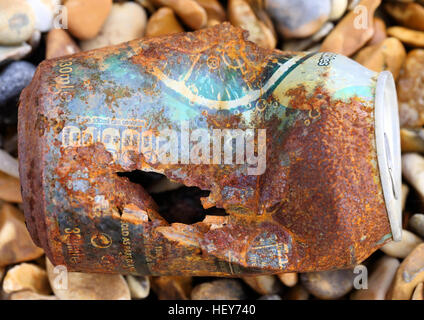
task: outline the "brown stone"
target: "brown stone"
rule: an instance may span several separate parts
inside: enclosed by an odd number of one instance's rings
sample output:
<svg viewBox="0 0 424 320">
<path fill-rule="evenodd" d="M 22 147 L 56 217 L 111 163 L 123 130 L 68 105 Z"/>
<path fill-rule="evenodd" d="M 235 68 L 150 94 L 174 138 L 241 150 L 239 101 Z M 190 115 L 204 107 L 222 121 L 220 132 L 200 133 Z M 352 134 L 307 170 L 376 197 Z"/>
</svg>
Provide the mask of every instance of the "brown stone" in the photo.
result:
<svg viewBox="0 0 424 320">
<path fill-rule="evenodd" d="M 45 295 L 39 294 L 35 292 L 27 290 L 16 292 L 10 294 L 9 299 L 12 300 L 58 300 L 57 296 L 51 295 Z"/>
<path fill-rule="evenodd" d="M 200 4 L 193 0 L 152 0 L 153 4 L 158 7 L 165 6 L 172 8 L 177 15 L 187 26 L 194 30 L 196 30 L 205 27 L 207 23 L 207 15 L 206 11 Z"/>
<path fill-rule="evenodd" d="M 189 300 L 190 294 L 192 287 L 192 278 L 184 276 L 162 276 L 160 277 L 153 277 L 151 283 L 152 289 L 156 294 L 160 300 Z"/>
<path fill-rule="evenodd" d="M 391 71 L 395 79 L 398 77 L 401 68 L 406 57 L 406 51 L 403 45 L 398 39 L 394 38 L 388 38 L 377 44 L 366 47 L 362 49 L 356 54 L 354 59 L 361 64 L 366 67 L 374 71 L 379 72 L 386 70 Z"/>
<path fill-rule="evenodd" d="M 368 282 L 368 289 L 361 289 L 354 291 L 350 298 L 353 300 L 384 300 L 389 289 L 393 279 L 400 264 L 398 259 L 387 256 L 384 256 L 375 263 L 374 268 L 369 277 Z"/>
<path fill-rule="evenodd" d="M 0 203 L 0 266 L 4 266 L 20 262 L 32 260 L 38 258 L 44 253 L 42 249 L 35 246 L 26 228 L 23 213 L 13 206 L 5 203 L 3 204 Z"/>
<path fill-rule="evenodd" d="M 377 44 L 381 42 L 385 39 L 387 38 L 387 33 L 385 21 L 378 17 L 374 17 L 374 33 L 372 37 L 368 42 L 367 45 L 370 46 Z"/>
<path fill-rule="evenodd" d="M 399 104 L 399 114 L 401 126 L 408 127 L 419 127 L 424 125 L 424 50 L 420 49 L 416 49 L 409 52 L 404 63 L 397 82 L 397 88 Z"/>
<path fill-rule="evenodd" d="M 19 179 L 16 178 L 8 175 L 2 172 L 0 172 L 0 200 L 3 200 L 9 202 L 18 203 L 22 203 L 22 199 L 20 187 L 20 183 Z"/>
<path fill-rule="evenodd" d="M 282 274 L 277 274 L 277 275 L 280 280 L 284 285 L 289 287 L 293 287 L 297 284 L 298 280 L 298 274 L 296 273 L 280 273 Z"/>
<path fill-rule="evenodd" d="M 277 41 L 275 36 L 271 29 L 263 22 L 259 20 L 252 9 L 249 5 L 245 0 L 229 0 L 228 5 L 228 14 L 230 22 L 234 25 L 242 28 L 248 31 L 249 35 L 248 40 L 249 40 L 264 48 L 271 49 L 275 48 Z"/>
<path fill-rule="evenodd" d="M 376 9 L 380 4 L 382 0 L 362 0 L 359 5 L 363 6 L 367 9 L 366 12 L 367 16 L 361 20 L 360 14 L 362 14 L 362 11 L 355 12 L 355 10 L 351 11 L 343 18 L 340 21 L 328 36 L 327 36 L 322 45 L 320 51 L 328 51 L 342 54 L 348 56 L 353 54 L 372 38 L 374 31 L 373 17 Z M 357 23 L 365 28 L 354 27 Z M 362 23 L 365 19 L 367 22 Z"/>
<path fill-rule="evenodd" d="M 127 283 L 122 275 L 116 274 L 83 273 L 77 272 L 67 272 L 67 281 L 61 278 L 60 286 L 58 283 L 60 282 L 55 279 L 61 275 L 54 272 L 54 267 L 46 257 L 47 272 L 51 287 L 57 297 L 62 300 L 130 300 L 130 292 Z"/>
<path fill-rule="evenodd" d="M 385 6 L 386 11 L 398 22 L 402 25 L 409 28 L 417 30 L 424 31 L 424 8 L 422 5 L 413 2 L 409 3 L 400 3 L 397 2 L 393 3 L 386 3 Z"/>
<path fill-rule="evenodd" d="M 411 298 L 411 300 L 424 300 L 424 286 L 423 282 L 422 282 L 418 284 L 414 290 L 413 294 Z"/>
<path fill-rule="evenodd" d="M 241 300 L 246 298 L 246 295 L 239 281 L 235 279 L 223 279 L 221 280 L 216 280 L 211 282 L 207 282 L 200 284 L 193 288 L 191 295 L 192 300 Z"/>
<path fill-rule="evenodd" d="M 402 240 L 397 242 L 393 241 L 389 242 L 379 249 L 385 253 L 393 257 L 400 258 L 404 258 L 408 256 L 413 249 L 424 241 L 413 233 L 407 230 L 403 230 L 402 233 Z"/>
<path fill-rule="evenodd" d="M 424 153 L 424 129 L 419 129 L 401 128 L 400 130 L 401 148 L 402 152 L 413 152 Z"/>
<path fill-rule="evenodd" d="M 424 243 L 415 248 L 401 264 L 396 273 L 396 275 L 391 288 L 387 296 L 389 299 L 398 300 L 409 300 L 411 297 L 416 286 L 420 283 L 424 281 Z"/>
<path fill-rule="evenodd" d="M 308 300 L 309 298 L 309 293 L 299 282 L 297 285 L 291 288 L 290 289 L 283 297 L 286 300 Z"/>
<path fill-rule="evenodd" d="M 209 25 L 209 22 L 212 20 L 219 22 L 221 22 L 225 21 L 226 17 L 226 13 L 224 9 L 218 0 L 195 0 L 206 10 L 208 22 L 207 24 Z"/>
<path fill-rule="evenodd" d="M 181 32 L 185 31 L 177 19 L 172 9 L 168 7 L 162 7 L 153 14 L 147 22 L 145 36 L 148 37 L 152 37 Z"/>
<path fill-rule="evenodd" d="M 93 38 L 97 35 L 109 14 L 112 6 L 112 0 L 68 0 L 64 3 L 68 13 L 68 27 L 71 34 L 81 40 L 85 40 Z"/>
<path fill-rule="evenodd" d="M 156 9 L 152 3 L 151 4 L 151 0 L 134 0 L 142 6 L 151 14 L 153 14 L 154 13 Z"/>
<path fill-rule="evenodd" d="M 89 40 L 81 41 L 80 45 L 82 50 L 86 51 L 113 45 L 125 42 L 140 38 L 144 35 L 147 22 L 147 16 L 143 7 L 134 2 L 125 2 L 121 3 L 114 3 L 111 10 L 98 35 L 94 38 Z"/>
<path fill-rule="evenodd" d="M 311 294 L 320 299 L 337 299 L 342 297 L 348 293 L 352 289 L 353 285 L 353 274 L 352 270 L 335 270 L 333 271 L 314 272 L 308 273 L 302 273 L 300 277 L 303 285 Z"/>
<path fill-rule="evenodd" d="M 69 35 L 66 30 L 60 29 L 53 29 L 48 32 L 46 43 L 46 59 L 50 59 L 63 56 L 70 55 L 75 53 L 80 52 L 80 49 L 73 39 Z"/>
<path fill-rule="evenodd" d="M 418 31 L 399 26 L 395 26 L 387 29 L 387 34 L 390 36 L 398 38 L 401 41 L 405 44 L 415 47 L 424 47 L 424 32 L 422 31 Z"/>
<path fill-rule="evenodd" d="M 259 276 L 248 276 L 242 277 L 243 281 L 249 285 L 253 290 L 262 295 L 269 295 L 274 294 L 280 291 L 281 287 L 281 285 L 278 281 L 276 277 L 272 275 L 261 275 Z"/>
<path fill-rule="evenodd" d="M 8 270 L 3 282 L 3 290 L 7 293 L 11 293 L 25 290 L 29 290 L 36 293 L 41 294 L 47 295 L 51 293 L 46 271 L 37 266 L 33 264 L 26 263 L 22 263 Z"/>
</svg>

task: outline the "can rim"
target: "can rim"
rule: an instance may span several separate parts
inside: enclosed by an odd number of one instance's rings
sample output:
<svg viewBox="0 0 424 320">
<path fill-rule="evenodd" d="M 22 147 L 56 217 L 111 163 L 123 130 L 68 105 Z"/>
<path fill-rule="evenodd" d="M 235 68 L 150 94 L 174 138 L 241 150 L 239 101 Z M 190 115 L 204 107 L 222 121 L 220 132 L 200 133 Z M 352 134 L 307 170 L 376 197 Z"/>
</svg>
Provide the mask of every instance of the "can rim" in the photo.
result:
<svg viewBox="0 0 424 320">
<path fill-rule="evenodd" d="M 396 88 L 392 73 L 388 71 L 384 71 L 378 74 L 375 96 L 375 130 L 377 154 L 377 158 L 383 192 L 393 240 L 400 241 L 402 234 L 402 214 L 401 161 L 400 129 Z"/>
</svg>

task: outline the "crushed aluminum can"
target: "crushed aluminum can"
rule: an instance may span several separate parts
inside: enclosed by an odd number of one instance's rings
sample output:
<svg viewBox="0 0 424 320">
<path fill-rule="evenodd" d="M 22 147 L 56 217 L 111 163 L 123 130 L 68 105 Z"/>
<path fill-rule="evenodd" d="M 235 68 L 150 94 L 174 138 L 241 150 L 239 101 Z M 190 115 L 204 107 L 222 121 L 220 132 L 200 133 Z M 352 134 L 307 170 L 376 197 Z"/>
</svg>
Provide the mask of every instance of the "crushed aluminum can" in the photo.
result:
<svg viewBox="0 0 424 320">
<path fill-rule="evenodd" d="M 225 23 L 205 30 L 130 42 L 115 46 L 45 61 L 40 64 L 32 82 L 21 95 L 19 111 L 19 156 L 24 210 L 28 228 L 36 244 L 43 248 L 54 265 L 66 265 L 70 271 L 163 275 L 206 275 L 221 276 L 249 274 L 315 271 L 351 267 L 359 263 L 388 241 L 401 239 L 401 189 L 399 129 L 395 86 L 390 72 L 376 73 L 343 56 L 330 53 L 294 53 L 263 49 L 248 41 L 243 31 Z M 210 191 L 209 196 L 201 199 L 204 208 L 224 208 L 227 216 L 209 216 L 194 224 L 170 223 L 159 214 L 157 205 L 143 187 L 118 174 L 135 170 L 158 172 L 179 183 Z M 209 140 L 199 148 L 199 144 L 205 136 L 212 140 L 214 129 L 222 134 L 225 129 L 234 129 L 245 144 L 238 159 L 237 138 L 218 136 L 217 145 L 224 141 L 221 151 Z M 161 150 L 159 134 L 167 130 L 177 130 L 178 140 L 167 139 Z M 177 152 L 176 157 L 169 156 L 172 150 Z M 213 148 L 215 158 L 209 160 Z"/>
</svg>

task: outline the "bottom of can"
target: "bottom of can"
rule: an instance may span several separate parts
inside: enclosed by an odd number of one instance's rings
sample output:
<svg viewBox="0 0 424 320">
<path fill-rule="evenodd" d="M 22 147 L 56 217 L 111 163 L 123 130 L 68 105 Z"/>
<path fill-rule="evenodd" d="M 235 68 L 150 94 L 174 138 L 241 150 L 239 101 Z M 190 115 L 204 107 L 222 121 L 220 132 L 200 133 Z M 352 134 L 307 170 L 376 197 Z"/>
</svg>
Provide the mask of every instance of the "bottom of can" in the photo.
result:
<svg viewBox="0 0 424 320">
<path fill-rule="evenodd" d="M 381 182 L 387 211 L 392 233 L 393 240 L 400 241 L 402 233 L 402 207 L 401 200 L 402 196 L 401 179 L 401 160 L 400 131 L 397 96 L 395 83 L 392 74 L 388 71 L 383 71 L 378 76 L 375 95 L 375 128 L 377 155 Z"/>
</svg>

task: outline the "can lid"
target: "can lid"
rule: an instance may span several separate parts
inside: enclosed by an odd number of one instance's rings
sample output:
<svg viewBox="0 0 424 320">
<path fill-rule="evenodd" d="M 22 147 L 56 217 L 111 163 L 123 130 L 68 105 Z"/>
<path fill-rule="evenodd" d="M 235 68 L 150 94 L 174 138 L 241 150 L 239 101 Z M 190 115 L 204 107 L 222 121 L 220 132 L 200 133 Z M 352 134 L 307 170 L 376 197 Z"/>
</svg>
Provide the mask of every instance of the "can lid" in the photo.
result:
<svg viewBox="0 0 424 320">
<path fill-rule="evenodd" d="M 392 234 L 393 240 L 400 241 L 402 232 L 402 215 L 401 160 L 400 131 L 397 96 L 395 83 L 391 72 L 387 71 L 383 71 L 378 75 L 375 96 L 375 127 L 377 154 L 380 177 L 389 220 Z"/>
</svg>

